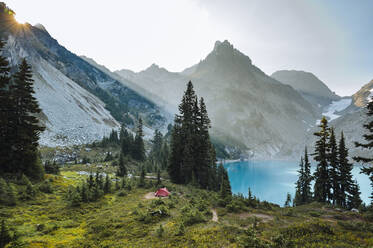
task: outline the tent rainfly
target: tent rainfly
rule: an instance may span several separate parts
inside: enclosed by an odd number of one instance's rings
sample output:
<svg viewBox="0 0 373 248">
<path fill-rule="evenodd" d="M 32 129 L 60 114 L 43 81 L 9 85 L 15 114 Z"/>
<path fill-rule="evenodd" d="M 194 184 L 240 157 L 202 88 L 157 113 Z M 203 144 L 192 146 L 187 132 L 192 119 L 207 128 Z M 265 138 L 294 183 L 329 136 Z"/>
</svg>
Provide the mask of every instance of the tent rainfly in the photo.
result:
<svg viewBox="0 0 373 248">
<path fill-rule="evenodd" d="M 161 188 L 159 189 L 155 192 L 155 196 L 158 197 L 166 197 L 170 195 L 170 192 L 166 189 L 168 188 Z"/>
</svg>

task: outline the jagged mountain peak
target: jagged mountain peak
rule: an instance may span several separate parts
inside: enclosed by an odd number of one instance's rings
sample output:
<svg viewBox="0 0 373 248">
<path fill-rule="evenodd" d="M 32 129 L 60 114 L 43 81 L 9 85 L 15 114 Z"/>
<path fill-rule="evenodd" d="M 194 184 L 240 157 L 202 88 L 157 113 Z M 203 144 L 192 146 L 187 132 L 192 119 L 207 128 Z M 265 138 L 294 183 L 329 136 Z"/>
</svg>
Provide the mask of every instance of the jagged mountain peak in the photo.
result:
<svg viewBox="0 0 373 248">
<path fill-rule="evenodd" d="M 165 68 L 161 67 L 158 65 L 154 63 L 153 64 L 144 70 L 139 73 L 152 74 L 160 74 L 169 73 Z"/>
<path fill-rule="evenodd" d="M 217 56 L 218 57 L 225 60 L 230 57 L 233 58 L 233 57 L 242 58 L 244 57 L 251 65 L 251 59 L 247 56 L 234 47 L 228 40 L 225 40 L 222 42 L 218 40 L 218 41 L 215 42 L 214 48 L 213 50 L 209 55 Z"/>
<path fill-rule="evenodd" d="M 225 40 L 222 42 L 218 40 L 217 42 L 216 40 L 214 47 L 214 51 L 218 51 L 224 49 L 233 51 L 234 49 L 233 45 L 227 40 Z"/>
<path fill-rule="evenodd" d="M 234 47 L 229 41 L 226 40 L 222 42 L 220 41 L 215 42 L 214 49 L 209 53 L 205 59 L 200 62 L 194 72 L 194 74 L 201 75 L 208 74 L 212 73 L 218 77 L 223 75 L 227 76 L 240 77 L 240 75 L 234 75 L 237 74 L 241 74 L 241 77 L 249 74 L 254 71 L 261 71 L 253 65 L 251 59 L 243 53 Z"/>
</svg>

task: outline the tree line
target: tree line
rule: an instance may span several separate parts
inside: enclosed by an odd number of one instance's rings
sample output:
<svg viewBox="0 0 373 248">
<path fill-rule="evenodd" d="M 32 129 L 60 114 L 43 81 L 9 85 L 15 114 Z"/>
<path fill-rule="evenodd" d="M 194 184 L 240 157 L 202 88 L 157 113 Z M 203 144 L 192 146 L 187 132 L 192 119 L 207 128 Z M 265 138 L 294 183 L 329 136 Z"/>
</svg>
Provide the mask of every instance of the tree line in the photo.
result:
<svg viewBox="0 0 373 248">
<path fill-rule="evenodd" d="M 327 119 L 324 116 L 319 124 L 320 130 L 314 134 L 318 139 L 315 144 L 315 153 L 312 155 L 317 164 L 315 172 L 311 176 L 311 165 L 309 161 L 307 149 L 305 149 L 304 157 L 301 158 L 298 181 L 296 183 L 296 193 L 294 201 L 294 205 L 300 205 L 308 203 L 314 200 L 323 203 L 331 203 L 332 205 L 350 209 L 359 207 L 362 202 L 360 195 L 359 186 L 356 180 L 353 180 L 352 174 L 353 164 L 349 163 L 348 150 L 345 143 L 345 138 L 342 131 L 337 145 L 335 132 L 333 127 L 329 127 Z M 314 192 L 311 192 L 311 182 L 314 181 Z"/>
<path fill-rule="evenodd" d="M 191 184 L 201 188 L 217 191 L 221 191 L 223 196 L 227 195 L 231 196 L 230 184 L 226 171 L 222 165 L 217 168 L 216 161 L 216 155 L 214 147 L 211 142 L 209 134 L 210 122 L 203 97 L 199 100 L 194 90 L 192 82 L 189 82 L 179 107 L 179 114 L 175 115 L 174 124 L 171 132 L 170 151 L 170 157 L 167 170 L 172 182 L 179 184 Z"/>
</svg>

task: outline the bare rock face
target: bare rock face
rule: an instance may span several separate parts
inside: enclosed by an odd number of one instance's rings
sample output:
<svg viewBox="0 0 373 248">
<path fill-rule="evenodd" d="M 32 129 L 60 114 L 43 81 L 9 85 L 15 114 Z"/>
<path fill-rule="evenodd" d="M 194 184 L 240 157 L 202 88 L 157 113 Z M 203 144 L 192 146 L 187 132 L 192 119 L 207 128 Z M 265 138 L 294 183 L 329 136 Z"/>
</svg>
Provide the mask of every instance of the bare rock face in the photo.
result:
<svg viewBox="0 0 373 248">
<path fill-rule="evenodd" d="M 370 102 L 372 95 L 373 97 L 373 80 L 368 83 L 369 84 L 364 85 L 361 89 L 352 96 L 353 100 L 353 105 L 360 108 L 365 107 L 368 102 L 369 100 Z"/>
</svg>

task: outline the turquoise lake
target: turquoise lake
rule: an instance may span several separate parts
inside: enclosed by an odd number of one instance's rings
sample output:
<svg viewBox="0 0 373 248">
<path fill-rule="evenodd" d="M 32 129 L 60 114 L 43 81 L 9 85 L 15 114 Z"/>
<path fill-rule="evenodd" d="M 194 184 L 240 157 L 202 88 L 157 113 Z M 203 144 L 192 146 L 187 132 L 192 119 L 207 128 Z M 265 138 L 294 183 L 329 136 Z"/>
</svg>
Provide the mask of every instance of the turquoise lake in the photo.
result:
<svg viewBox="0 0 373 248">
<path fill-rule="evenodd" d="M 299 168 L 299 162 L 279 161 L 259 161 L 255 160 L 253 161 L 232 162 L 226 163 L 223 165 L 227 169 L 233 193 L 241 193 L 247 197 L 248 192 L 248 188 L 250 188 L 254 195 L 263 201 L 264 200 L 281 205 L 282 206 L 284 204 L 288 191 L 293 197 L 295 192 L 295 186 L 298 176 L 297 171 Z M 360 166 L 355 166 L 353 170 L 353 177 L 357 180 L 360 187 L 361 195 L 362 200 L 366 203 L 370 202 L 369 195 L 370 197 L 371 190 L 369 178 L 364 174 L 360 174 Z"/>
</svg>

